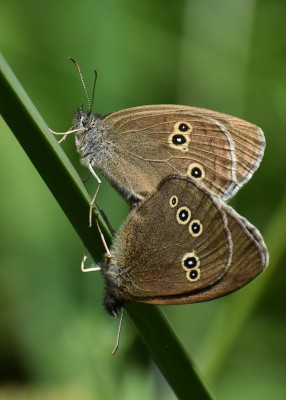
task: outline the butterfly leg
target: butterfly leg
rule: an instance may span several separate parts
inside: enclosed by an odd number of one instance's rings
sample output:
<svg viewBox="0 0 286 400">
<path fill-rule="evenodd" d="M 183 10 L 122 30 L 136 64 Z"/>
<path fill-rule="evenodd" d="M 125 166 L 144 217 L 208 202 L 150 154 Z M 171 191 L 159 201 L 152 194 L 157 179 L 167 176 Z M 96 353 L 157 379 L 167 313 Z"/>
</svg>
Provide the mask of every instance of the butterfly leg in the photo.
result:
<svg viewBox="0 0 286 400">
<path fill-rule="evenodd" d="M 81 268 L 82 272 L 93 272 L 100 271 L 101 269 L 101 267 L 97 265 L 92 266 L 87 268 L 85 267 L 85 263 L 87 259 L 85 246 L 83 244 L 83 257 L 81 263 Z M 101 239 L 106 251 L 106 256 L 111 259 L 111 255 L 103 234 L 101 230 L 97 220 L 96 221 L 97 229 L 98 229 Z"/>
<path fill-rule="evenodd" d="M 89 164 L 88 167 L 89 170 L 94 177 L 97 181 L 98 182 L 98 186 L 94 195 L 90 203 L 89 216 L 89 227 L 93 226 L 92 225 L 92 213 L 93 207 L 95 203 L 96 198 L 101 184 L 101 181 L 95 172 L 91 164 Z"/>
<path fill-rule="evenodd" d="M 60 135 L 64 136 L 58 141 L 59 144 L 64 141 L 69 134 L 76 133 L 82 130 L 80 129 L 74 129 L 70 128 L 67 132 L 59 132 L 53 131 L 53 130 L 49 128 L 50 132 L 55 135 Z"/>
<path fill-rule="evenodd" d="M 110 231 L 111 235 L 114 236 L 116 231 L 115 230 L 111 225 L 111 224 L 108 218 L 102 209 L 98 209 L 99 212 L 102 218 L 107 226 L 109 231 Z"/>
<path fill-rule="evenodd" d="M 97 220 L 96 219 L 97 228 L 101 237 L 101 239 L 106 251 L 106 256 L 109 258 L 111 258 L 111 255 L 108 247 L 103 234 L 101 230 Z"/>
<path fill-rule="evenodd" d="M 101 270 L 100 266 L 95 265 L 87 268 L 85 268 L 85 263 L 87 259 L 86 252 L 86 250 L 84 246 L 83 247 L 83 258 L 81 264 L 81 271 L 84 272 L 92 272 L 99 271 Z"/>
</svg>

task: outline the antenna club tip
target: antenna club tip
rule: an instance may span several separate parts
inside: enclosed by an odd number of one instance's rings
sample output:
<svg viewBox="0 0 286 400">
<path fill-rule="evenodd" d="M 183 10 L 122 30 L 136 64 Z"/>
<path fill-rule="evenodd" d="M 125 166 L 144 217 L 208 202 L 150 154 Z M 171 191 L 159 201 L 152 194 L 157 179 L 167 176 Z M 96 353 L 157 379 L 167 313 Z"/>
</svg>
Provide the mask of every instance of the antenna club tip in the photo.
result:
<svg viewBox="0 0 286 400">
<path fill-rule="evenodd" d="M 118 346 L 111 352 L 111 356 L 115 356 L 116 352 L 117 354 Z"/>
<path fill-rule="evenodd" d="M 70 61 L 71 61 L 75 64 L 77 64 L 77 63 L 74 58 L 69 56 L 70 57 L 68 57 Z"/>
</svg>

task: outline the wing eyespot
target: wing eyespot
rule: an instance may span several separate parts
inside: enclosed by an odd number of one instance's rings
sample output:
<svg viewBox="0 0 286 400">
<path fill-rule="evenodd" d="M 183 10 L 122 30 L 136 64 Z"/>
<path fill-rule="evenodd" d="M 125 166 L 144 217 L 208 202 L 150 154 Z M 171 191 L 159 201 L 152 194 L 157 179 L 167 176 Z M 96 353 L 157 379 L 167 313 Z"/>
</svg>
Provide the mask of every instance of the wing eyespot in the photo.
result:
<svg viewBox="0 0 286 400">
<path fill-rule="evenodd" d="M 203 230 L 203 226 L 199 219 L 195 219 L 197 220 L 192 220 L 189 225 L 189 230 L 190 234 L 194 237 L 196 237 L 200 236 Z"/>
<path fill-rule="evenodd" d="M 186 277 L 190 282 L 194 282 L 200 279 L 201 274 L 200 265 L 200 260 L 198 256 L 196 255 L 194 251 L 185 254 L 182 259 L 182 266 L 183 268 L 186 272 Z"/>
<path fill-rule="evenodd" d="M 187 171 L 187 175 L 192 178 L 198 181 L 202 181 L 205 177 L 205 173 L 204 169 L 201 164 L 197 163 L 191 163 L 188 167 Z"/>
<path fill-rule="evenodd" d="M 194 282 L 199 280 L 201 275 L 201 272 L 199 268 L 194 268 L 194 269 L 186 273 L 186 275 L 187 279 L 191 282 Z"/>
<path fill-rule="evenodd" d="M 184 206 L 182 207 L 180 207 L 177 211 L 176 218 L 178 223 L 184 225 L 185 225 L 190 221 L 191 217 L 191 211 L 188 207 Z"/>
<path fill-rule="evenodd" d="M 180 121 L 176 123 L 175 124 L 173 130 L 173 131 L 168 138 L 168 140 L 169 146 L 177 150 L 179 150 L 183 152 L 188 152 L 188 148 L 190 141 L 190 133 L 192 132 L 193 128 L 191 124 L 187 122 Z"/>
<path fill-rule="evenodd" d="M 175 208 L 178 204 L 178 197 L 175 195 L 174 195 L 170 198 L 169 203 L 171 208 Z"/>
</svg>

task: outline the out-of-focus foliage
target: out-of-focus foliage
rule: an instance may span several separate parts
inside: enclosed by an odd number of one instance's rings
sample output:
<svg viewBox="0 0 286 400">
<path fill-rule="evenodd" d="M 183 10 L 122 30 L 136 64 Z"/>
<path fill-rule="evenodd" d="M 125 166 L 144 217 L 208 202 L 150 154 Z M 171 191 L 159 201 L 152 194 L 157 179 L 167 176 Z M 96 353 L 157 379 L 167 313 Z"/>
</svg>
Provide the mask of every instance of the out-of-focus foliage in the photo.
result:
<svg viewBox="0 0 286 400">
<path fill-rule="evenodd" d="M 15 2 L 3 0 L 1 6 L 0 29 L 1 50 L 34 103 L 52 129 L 62 132 L 70 127 L 75 108 L 87 104 L 77 73 L 67 57 L 74 56 L 81 65 L 88 88 L 92 88 L 94 67 L 98 72 L 94 110 L 105 113 L 137 105 L 161 103 L 179 103 L 208 108 L 242 117 L 262 127 L 267 139 L 266 153 L 260 168 L 249 183 L 230 203 L 260 229 L 275 252 L 270 255 L 269 270 L 246 288 L 228 297 L 208 303 L 164 308 L 175 329 L 205 375 L 218 399 L 237 400 L 243 398 L 260 399 L 284 399 L 286 395 L 286 344 L 284 247 L 275 247 L 275 235 L 279 236 L 279 218 L 286 206 L 286 159 L 286 83 L 285 26 L 286 4 L 283 0 L 270 1 L 225 0 L 213 1 L 153 1 L 135 2 L 130 0 L 38 2 L 34 0 Z M 114 358 L 110 357 L 117 331 L 117 322 L 107 317 L 102 309 L 102 278 L 96 274 L 81 274 L 79 266 L 82 255 L 82 245 L 69 223 L 3 120 L 0 126 L 1 205 L 0 210 L 0 399 L 84 399 L 174 398 L 144 349 L 127 317 L 124 323 L 120 350 Z M 211 333 L 232 329 L 228 324 L 228 312 L 235 309 L 232 304 L 246 304 L 262 278 L 267 282 L 259 303 L 232 345 L 224 341 L 223 334 L 212 338 Z M 106 181 L 99 192 L 99 206 L 105 210 L 112 225 L 117 229 L 127 212 L 127 206 Z M 72 138 L 68 138 L 62 145 L 83 178 L 87 172 L 79 164 Z M 220 357 L 211 364 L 216 348 L 220 348 Z M 94 182 L 88 180 L 88 189 L 94 194 Z M 238 312 L 237 320 L 244 317 Z"/>
</svg>

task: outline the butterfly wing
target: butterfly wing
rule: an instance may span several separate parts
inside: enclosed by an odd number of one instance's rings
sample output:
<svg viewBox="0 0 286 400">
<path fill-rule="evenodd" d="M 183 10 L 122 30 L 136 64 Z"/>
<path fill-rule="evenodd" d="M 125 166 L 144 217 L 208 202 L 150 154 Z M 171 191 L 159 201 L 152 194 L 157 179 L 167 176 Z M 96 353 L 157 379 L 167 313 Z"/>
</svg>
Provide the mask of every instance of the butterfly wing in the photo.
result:
<svg viewBox="0 0 286 400">
<path fill-rule="evenodd" d="M 215 120 L 223 125 L 230 135 L 234 144 L 235 152 L 235 167 L 236 183 L 231 190 L 225 192 L 221 199 L 226 201 L 235 195 L 238 190 L 250 179 L 259 166 L 264 154 L 265 146 L 266 144 L 264 135 L 262 130 L 257 126 L 239 118 L 209 110 L 196 108 L 198 114 L 207 116 Z"/>
<path fill-rule="evenodd" d="M 223 296 L 244 286 L 266 268 L 268 261 L 268 253 L 262 237 L 257 229 L 232 209 L 217 199 L 200 184 L 181 176 L 171 176 L 164 179 L 156 190 L 131 213 L 117 236 L 111 249 L 111 258 L 103 267 L 107 291 L 112 297 L 123 301 L 130 300 L 158 304 L 180 304 L 206 301 Z"/>
<path fill-rule="evenodd" d="M 196 294 L 192 298 L 190 302 L 198 302 L 210 300 L 229 294 L 239 289 L 251 281 L 267 267 L 268 263 L 268 254 L 266 246 L 260 232 L 245 218 L 241 216 L 233 209 L 227 205 L 223 205 L 223 209 L 226 214 L 228 227 L 230 231 L 233 245 L 232 254 L 232 260 L 229 268 L 226 274 L 217 282 L 206 290 Z"/>
<path fill-rule="evenodd" d="M 264 152 L 265 142 L 261 129 L 252 124 L 235 117 L 207 110 L 192 107 L 175 105 L 152 105 L 132 108 L 107 115 L 102 119 L 98 128 L 100 134 L 99 143 L 94 145 L 96 154 L 92 155 L 94 162 L 126 197 L 133 196 L 142 199 L 155 189 L 161 179 L 171 174 L 180 174 L 202 182 L 209 189 L 224 200 L 231 198 L 243 184 L 247 182 L 258 167 Z"/>
<path fill-rule="evenodd" d="M 232 246 L 225 213 L 221 211 L 221 205 L 210 193 L 199 184 L 187 178 L 177 176 L 167 178 L 162 181 L 157 190 L 144 201 L 131 213 L 114 241 L 111 251 L 111 258 L 107 264 L 102 266 L 108 292 L 118 299 L 154 303 L 184 303 L 191 302 L 194 294 L 214 285 L 227 273 L 231 262 L 232 254 Z"/>
</svg>

